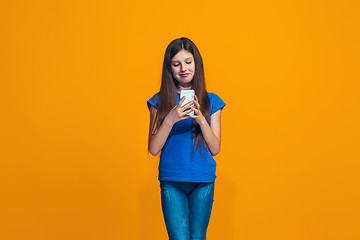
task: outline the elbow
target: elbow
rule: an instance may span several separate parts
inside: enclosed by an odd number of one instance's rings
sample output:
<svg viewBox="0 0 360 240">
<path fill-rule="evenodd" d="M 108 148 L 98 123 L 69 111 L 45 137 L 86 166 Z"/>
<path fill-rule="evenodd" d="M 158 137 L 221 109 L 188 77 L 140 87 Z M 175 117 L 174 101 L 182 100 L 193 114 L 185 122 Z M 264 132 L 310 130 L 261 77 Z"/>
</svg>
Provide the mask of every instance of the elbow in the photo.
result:
<svg viewBox="0 0 360 240">
<path fill-rule="evenodd" d="M 212 156 L 216 156 L 220 151 L 221 143 L 219 139 L 217 142 L 212 145 L 209 149 L 212 155 Z"/>
<path fill-rule="evenodd" d="M 155 156 L 161 151 L 157 149 L 156 149 L 152 143 L 153 143 L 149 137 L 148 147 L 148 151 L 151 155 Z"/>
<path fill-rule="evenodd" d="M 216 156 L 220 151 L 212 151 L 211 154 L 212 152 L 212 156 Z"/>
<path fill-rule="evenodd" d="M 149 151 L 151 155 L 155 156 L 160 152 L 155 150 L 149 146 L 148 151 Z"/>
<path fill-rule="evenodd" d="M 153 151 L 148 151 L 152 154 L 151 155 L 155 156 L 159 153 L 151 152 Z"/>
<path fill-rule="evenodd" d="M 220 147 L 217 148 L 212 150 L 211 152 L 212 156 L 216 156 L 220 151 Z"/>
</svg>

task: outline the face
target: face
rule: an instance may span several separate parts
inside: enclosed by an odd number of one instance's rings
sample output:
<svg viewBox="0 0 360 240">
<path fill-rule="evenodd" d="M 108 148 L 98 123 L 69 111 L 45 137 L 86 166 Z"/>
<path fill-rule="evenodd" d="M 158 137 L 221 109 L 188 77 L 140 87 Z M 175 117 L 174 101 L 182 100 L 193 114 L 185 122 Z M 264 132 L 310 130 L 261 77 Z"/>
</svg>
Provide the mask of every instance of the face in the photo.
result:
<svg viewBox="0 0 360 240">
<path fill-rule="evenodd" d="M 171 60 L 171 68 L 174 78 L 178 81 L 179 85 L 183 87 L 187 87 L 191 86 L 195 71 L 195 65 L 193 56 L 189 51 L 185 50 L 180 50 Z"/>
</svg>

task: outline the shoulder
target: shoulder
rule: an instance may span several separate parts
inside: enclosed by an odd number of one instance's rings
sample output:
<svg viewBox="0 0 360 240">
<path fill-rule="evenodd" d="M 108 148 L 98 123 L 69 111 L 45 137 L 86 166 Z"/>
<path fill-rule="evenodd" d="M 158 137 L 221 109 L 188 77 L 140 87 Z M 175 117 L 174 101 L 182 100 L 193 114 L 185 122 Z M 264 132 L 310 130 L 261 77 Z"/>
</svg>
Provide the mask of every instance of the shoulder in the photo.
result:
<svg viewBox="0 0 360 240">
<path fill-rule="evenodd" d="M 211 115 L 220 109 L 222 110 L 225 106 L 226 105 L 224 101 L 216 94 L 211 92 L 208 92 L 208 95 L 210 103 L 211 108 L 210 115 Z"/>
<path fill-rule="evenodd" d="M 210 104 L 215 104 L 220 102 L 224 102 L 223 101 L 220 97 L 220 96 L 214 93 L 210 92 L 208 92 L 208 96 L 210 101 Z"/>
<path fill-rule="evenodd" d="M 222 99 L 216 94 L 211 92 L 207 92 L 209 97 L 209 99 L 217 100 L 218 99 Z"/>
<path fill-rule="evenodd" d="M 152 105 L 156 108 L 158 108 L 159 102 L 159 92 L 157 93 L 155 93 L 151 98 L 147 100 L 147 106 L 150 111 L 151 104 Z"/>
</svg>

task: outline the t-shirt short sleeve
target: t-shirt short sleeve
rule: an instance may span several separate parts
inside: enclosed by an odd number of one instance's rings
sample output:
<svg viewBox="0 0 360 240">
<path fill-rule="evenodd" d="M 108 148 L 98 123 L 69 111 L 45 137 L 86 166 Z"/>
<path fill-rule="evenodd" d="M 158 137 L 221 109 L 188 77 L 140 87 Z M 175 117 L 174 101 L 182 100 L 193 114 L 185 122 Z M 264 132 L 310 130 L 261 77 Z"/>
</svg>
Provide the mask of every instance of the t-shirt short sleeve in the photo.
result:
<svg viewBox="0 0 360 240">
<path fill-rule="evenodd" d="M 150 108 L 152 104 L 156 109 L 158 109 L 159 101 L 159 94 L 157 93 L 151 97 L 147 102 L 147 106 L 150 111 Z"/>
<path fill-rule="evenodd" d="M 211 115 L 217 111 L 221 109 L 222 110 L 225 106 L 226 105 L 222 99 L 217 95 L 213 93 L 209 93 L 210 102 L 211 106 L 211 111 L 210 115 Z"/>
</svg>

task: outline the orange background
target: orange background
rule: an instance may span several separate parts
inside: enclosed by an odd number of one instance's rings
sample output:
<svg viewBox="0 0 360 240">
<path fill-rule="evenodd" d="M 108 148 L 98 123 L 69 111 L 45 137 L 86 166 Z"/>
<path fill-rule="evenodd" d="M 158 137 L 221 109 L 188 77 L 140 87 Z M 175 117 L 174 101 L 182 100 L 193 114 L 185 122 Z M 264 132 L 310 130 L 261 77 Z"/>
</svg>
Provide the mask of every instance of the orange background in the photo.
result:
<svg viewBox="0 0 360 240">
<path fill-rule="evenodd" d="M 208 239 L 279 240 L 360 240 L 359 141 L 359 71 L 360 41 L 359 34 L 359 1 L 308 0 L 304 1 L 175 1 L 94 1 L 66 0 L 60 1 L 0 1 L 1 150 L 0 155 L 0 239 L 52 240 L 133 239 L 166 239 L 167 235 L 162 216 L 157 175 L 158 158 L 147 153 L 147 140 L 149 117 L 146 101 L 159 89 L 163 56 L 166 46 L 175 38 L 186 36 L 196 43 L 203 57 L 208 91 L 217 93 L 227 104 L 222 114 L 222 151 L 215 157 L 218 164 L 214 206 L 208 232 Z"/>
</svg>

